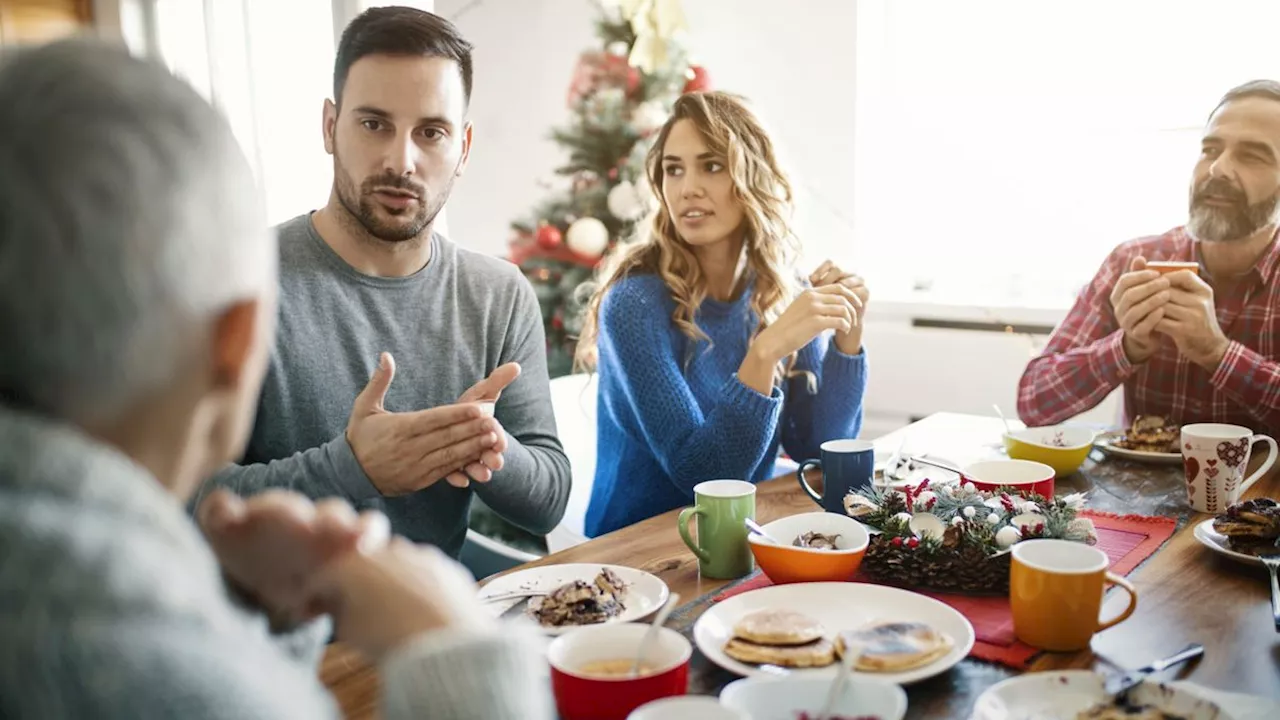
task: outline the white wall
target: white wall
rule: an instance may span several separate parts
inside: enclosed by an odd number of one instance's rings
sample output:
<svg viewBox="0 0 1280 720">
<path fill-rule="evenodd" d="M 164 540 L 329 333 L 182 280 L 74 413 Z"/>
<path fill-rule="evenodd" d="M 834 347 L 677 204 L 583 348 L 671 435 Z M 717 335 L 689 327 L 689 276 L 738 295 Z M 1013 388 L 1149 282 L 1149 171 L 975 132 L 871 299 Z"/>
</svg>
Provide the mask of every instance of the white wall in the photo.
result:
<svg viewBox="0 0 1280 720">
<path fill-rule="evenodd" d="M 800 191 L 796 222 L 802 238 L 808 235 L 847 236 L 852 228 L 840 216 L 847 215 L 852 196 L 853 46 L 854 3 L 847 0 L 805 0 L 805 14 L 781 11 L 785 4 L 776 0 L 686 0 L 684 6 L 690 28 L 687 44 L 696 62 L 708 68 L 715 87 L 749 96 L 781 145 Z M 511 220 L 525 217 L 546 195 L 538 181 L 550 179 L 568 156 L 546 137 L 550 129 L 570 119 L 564 96 L 579 52 L 598 48 L 592 21 L 594 4 L 588 0 L 436 0 L 436 12 L 454 20 L 475 46 L 475 92 L 471 111 L 477 137 L 467 175 L 458 184 L 448 207 L 453 239 L 478 251 L 505 255 Z"/>
</svg>

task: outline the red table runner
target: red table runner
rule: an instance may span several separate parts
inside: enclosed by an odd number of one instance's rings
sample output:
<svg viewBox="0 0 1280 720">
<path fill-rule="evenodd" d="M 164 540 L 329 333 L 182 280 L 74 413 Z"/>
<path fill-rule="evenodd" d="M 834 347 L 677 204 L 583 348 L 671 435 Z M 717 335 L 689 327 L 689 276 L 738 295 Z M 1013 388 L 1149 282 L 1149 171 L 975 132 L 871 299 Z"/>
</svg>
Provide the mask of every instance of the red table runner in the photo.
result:
<svg viewBox="0 0 1280 720">
<path fill-rule="evenodd" d="M 983 660 L 1000 663 L 1019 670 L 1026 669 L 1034 657 L 1041 651 L 1018 641 L 1015 636 L 1008 596 L 972 596 L 921 592 L 956 609 L 970 621 L 975 631 L 976 641 L 970 655 Z M 1110 571 L 1118 575 L 1127 575 L 1172 536 L 1177 523 L 1173 518 L 1132 515 L 1123 516 L 1085 509 L 1079 515 L 1093 520 L 1098 538 L 1097 547 L 1107 555 L 1111 562 Z M 738 594 L 773 584 L 766 575 L 759 575 L 714 597 L 714 601 L 718 602 Z M 871 582 L 860 577 L 858 581 Z"/>
</svg>

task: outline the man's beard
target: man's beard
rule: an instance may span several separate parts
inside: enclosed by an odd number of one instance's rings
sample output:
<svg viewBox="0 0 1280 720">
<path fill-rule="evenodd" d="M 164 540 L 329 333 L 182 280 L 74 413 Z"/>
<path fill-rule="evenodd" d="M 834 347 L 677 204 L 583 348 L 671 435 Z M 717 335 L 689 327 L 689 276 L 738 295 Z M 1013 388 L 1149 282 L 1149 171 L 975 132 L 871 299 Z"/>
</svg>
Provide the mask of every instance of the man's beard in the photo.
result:
<svg viewBox="0 0 1280 720">
<path fill-rule="evenodd" d="M 335 153 L 334 157 L 335 183 L 338 199 L 347 211 L 364 229 L 373 238 L 390 243 L 396 243 L 416 240 L 434 220 L 442 209 L 451 191 L 453 180 L 452 174 L 442 191 L 431 197 L 425 186 L 402 176 L 385 175 L 366 179 L 357 191 L 353 180 Z M 414 193 L 418 199 L 413 208 L 398 212 L 377 203 L 373 196 L 376 188 L 394 188 Z M 386 223 L 379 215 L 379 210 L 392 215 L 396 218 L 408 218 L 406 223 Z"/>
<path fill-rule="evenodd" d="M 1250 205 L 1244 192 L 1225 179 L 1212 178 L 1192 189 L 1188 229 L 1194 238 L 1206 242 L 1228 242 L 1246 239 L 1267 225 L 1275 221 L 1280 203 L 1280 191 L 1257 203 Z M 1210 196 L 1231 201 L 1231 206 L 1220 206 L 1208 204 L 1205 200 Z"/>
</svg>

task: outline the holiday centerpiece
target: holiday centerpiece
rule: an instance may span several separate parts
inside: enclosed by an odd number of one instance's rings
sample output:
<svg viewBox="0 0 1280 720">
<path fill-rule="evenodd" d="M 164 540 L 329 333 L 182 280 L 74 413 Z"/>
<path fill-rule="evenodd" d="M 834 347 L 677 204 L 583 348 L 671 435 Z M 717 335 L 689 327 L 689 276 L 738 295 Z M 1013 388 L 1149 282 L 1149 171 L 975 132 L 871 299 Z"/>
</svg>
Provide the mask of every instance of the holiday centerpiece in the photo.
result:
<svg viewBox="0 0 1280 720">
<path fill-rule="evenodd" d="M 1091 520 L 1078 516 L 1086 501 L 1083 492 L 1051 499 L 1036 495 L 1025 498 L 1006 488 L 994 492 L 977 490 L 972 483 L 936 485 L 927 480 L 914 487 L 888 488 L 875 486 L 850 492 L 843 502 L 847 514 L 871 528 L 873 533 L 861 567 L 863 573 L 879 582 L 933 591 L 972 594 L 1005 594 L 1009 588 L 1010 558 L 1008 551 L 1019 541 L 1035 538 L 1053 538 L 1095 544 L 1097 537 Z"/>
</svg>

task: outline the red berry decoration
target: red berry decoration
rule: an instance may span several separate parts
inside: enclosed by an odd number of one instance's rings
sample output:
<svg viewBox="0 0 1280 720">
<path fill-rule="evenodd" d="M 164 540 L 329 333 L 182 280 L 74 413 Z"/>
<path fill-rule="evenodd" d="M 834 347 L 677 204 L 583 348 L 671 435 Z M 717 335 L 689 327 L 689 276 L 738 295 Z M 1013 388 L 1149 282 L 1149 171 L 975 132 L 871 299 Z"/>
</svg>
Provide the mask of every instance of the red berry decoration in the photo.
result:
<svg viewBox="0 0 1280 720">
<path fill-rule="evenodd" d="M 894 547 L 901 547 L 903 544 L 903 537 L 893 537 L 890 544 Z"/>
<path fill-rule="evenodd" d="M 709 75 L 704 67 L 697 65 L 691 65 L 688 69 L 686 73 L 687 82 L 683 88 L 684 93 L 704 91 L 711 89 L 711 83 Z"/>
<path fill-rule="evenodd" d="M 555 226 L 547 223 L 544 223 L 539 226 L 535 236 L 535 240 L 538 246 L 546 250 L 554 250 L 560 247 L 563 243 L 563 239 L 561 231 Z"/>
<path fill-rule="evenodd" d="M 906 544 L 908 548 L 914 549 L 918 547 L 920 543 L 919 542 L 918 538 L 913 537 L 908 540 Z"/>
</svg>

